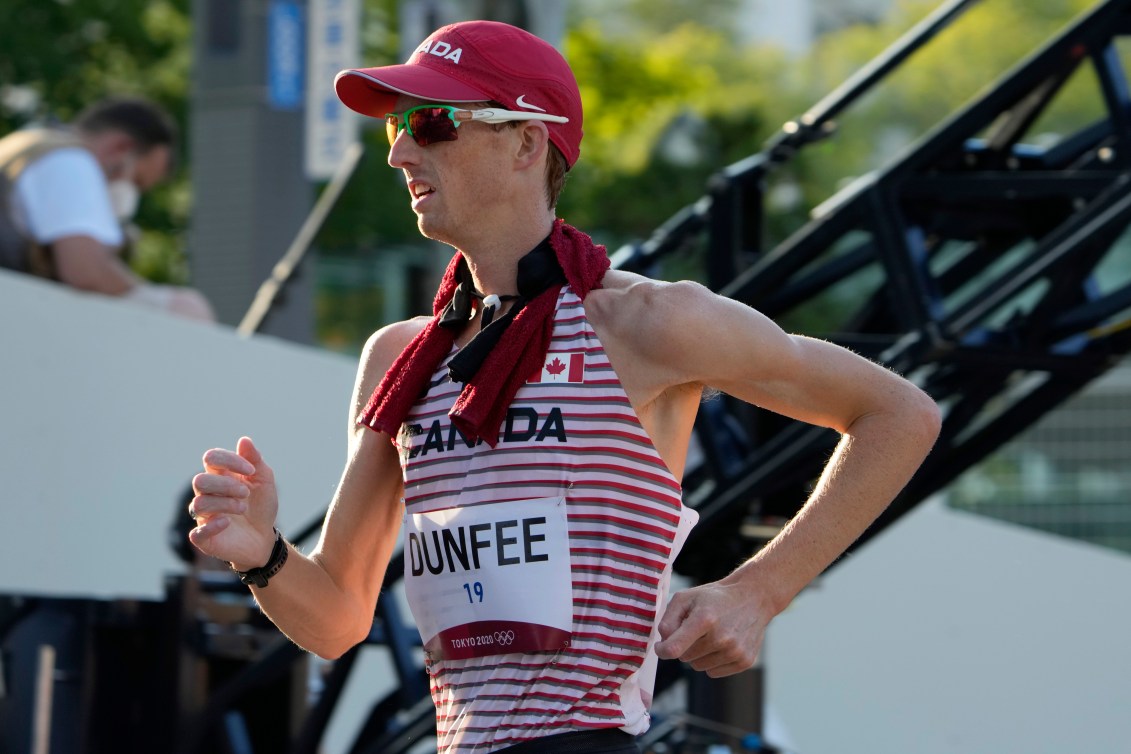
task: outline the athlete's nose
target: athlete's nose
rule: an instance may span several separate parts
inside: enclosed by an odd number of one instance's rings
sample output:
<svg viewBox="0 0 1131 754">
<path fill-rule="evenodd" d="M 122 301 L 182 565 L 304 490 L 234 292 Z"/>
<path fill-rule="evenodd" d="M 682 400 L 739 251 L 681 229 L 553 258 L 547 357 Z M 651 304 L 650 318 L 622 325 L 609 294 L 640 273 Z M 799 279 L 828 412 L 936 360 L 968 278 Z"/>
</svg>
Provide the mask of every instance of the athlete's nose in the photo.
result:
<svg viewBox="0 0 1131 754">
<path fill-rule="evenodd" d="M 390 147 L 388 163 L 392 168 L 403 169 L 408 166 L 418 164 L 422 149 L 408 133 L 406 128 L 399 132 Z"/>
</svg>

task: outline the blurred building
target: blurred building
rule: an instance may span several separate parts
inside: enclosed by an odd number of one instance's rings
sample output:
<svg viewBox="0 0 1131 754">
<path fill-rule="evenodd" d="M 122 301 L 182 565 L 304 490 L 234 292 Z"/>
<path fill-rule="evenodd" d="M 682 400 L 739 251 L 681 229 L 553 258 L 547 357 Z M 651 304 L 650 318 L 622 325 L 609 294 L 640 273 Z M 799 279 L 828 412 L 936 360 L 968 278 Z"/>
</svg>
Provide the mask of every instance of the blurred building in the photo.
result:
<svg viewBox="0 0 1131 754">
<path fill-rule="evenodd" d="M 249 0 L 237 3 L 224 0 L 193 0 L 192 12 L 197 31 L 193 36 L 193 72 L 189 129 L 191 168 L 194 187 L 194 204 L 189 238 L 192 280 L 212 300 L 221 321 L 234 326 L 241 321 L 261 283 L 268 278 L 301 226 L 313 199 L 312 187 L 303 174 L 304 120 L 303 84 L 305 0 Z M 299 342 L 313 342 L 313 285 L 304 265 L 273 309 L 262 331 Z"/>
</svg>

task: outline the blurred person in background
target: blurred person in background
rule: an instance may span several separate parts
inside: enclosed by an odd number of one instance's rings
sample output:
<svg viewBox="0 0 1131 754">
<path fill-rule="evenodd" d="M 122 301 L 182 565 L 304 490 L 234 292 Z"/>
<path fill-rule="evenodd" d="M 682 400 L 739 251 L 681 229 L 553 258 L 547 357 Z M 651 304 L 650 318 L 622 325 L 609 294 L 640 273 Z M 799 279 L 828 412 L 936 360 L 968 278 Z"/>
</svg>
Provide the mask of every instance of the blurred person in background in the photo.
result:
<svg viewBox="0 0 1131 754">
<path fill-rule="evenodd" d="M 124 261 L 135 229 L 131 224 L 142 194 L 168 178 L 172 170 L 177 129 L 171 117 L 158 105 L 140 98 L 112 97 L 100 101 L 85 109 L 70 127 L 29 127 L 0 138 L 0 266 L 55 280 L 79 290 L 113 296 L 190 319 L 215 321 L 212 307 L 200 292 L 190 288 L 149 283 L 134 273 Z"/>
</svg>

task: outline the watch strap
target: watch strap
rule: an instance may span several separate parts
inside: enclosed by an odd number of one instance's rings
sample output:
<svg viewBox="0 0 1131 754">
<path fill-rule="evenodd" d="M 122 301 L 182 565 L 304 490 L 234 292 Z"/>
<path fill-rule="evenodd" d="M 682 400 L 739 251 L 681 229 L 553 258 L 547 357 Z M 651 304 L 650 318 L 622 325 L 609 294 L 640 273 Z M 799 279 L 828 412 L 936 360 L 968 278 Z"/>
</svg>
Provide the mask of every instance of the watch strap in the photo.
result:
<svg viewBox="0 0 1131 754">
<path fill-rule="evenodd" d="M 276 575 L 286 562 L 289 554 L 289 548 L 281 532 L 275 527 L 276 538 L 275 543 L 268 561 L 263 566 L 244 571 L 240 571 L 233 569 L 242 583 L 260 588 L 266 587 L 270 578 Z"/>
</svg>

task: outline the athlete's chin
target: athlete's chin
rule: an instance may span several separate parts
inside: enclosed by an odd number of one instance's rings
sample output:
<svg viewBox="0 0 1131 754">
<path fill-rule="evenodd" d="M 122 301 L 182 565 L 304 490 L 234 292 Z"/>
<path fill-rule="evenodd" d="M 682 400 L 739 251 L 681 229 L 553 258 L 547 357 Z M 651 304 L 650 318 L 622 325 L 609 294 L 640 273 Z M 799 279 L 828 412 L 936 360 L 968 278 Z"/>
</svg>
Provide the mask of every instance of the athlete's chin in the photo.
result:
<svg viewBox="0 0 1131 754">
<path fill-rule="evenodd" d="M 431 240 L 447 244 L 453 244 L 453 237 L 446 225 L 437 221 L 437 219 L 424 214 L 418 214 L 417 223 L 418 230 L 422 236 Z"/>
</svg>

